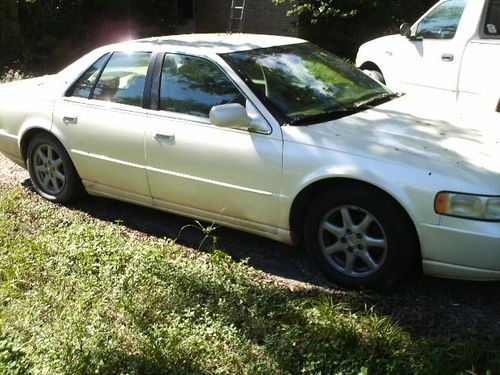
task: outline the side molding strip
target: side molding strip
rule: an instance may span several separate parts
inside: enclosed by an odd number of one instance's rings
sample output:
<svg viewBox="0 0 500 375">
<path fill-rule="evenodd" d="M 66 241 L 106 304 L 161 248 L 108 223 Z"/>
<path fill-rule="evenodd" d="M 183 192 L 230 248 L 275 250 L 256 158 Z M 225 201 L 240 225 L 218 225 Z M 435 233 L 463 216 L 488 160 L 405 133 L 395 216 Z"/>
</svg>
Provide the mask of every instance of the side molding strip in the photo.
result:
<svg viewBox="0 0 500 375">
<path fill-rule="evenodd" d="M 231 184 L 209 179 L 199 177 L 176 172 L 167 170 L 160 169 L 138 164 L 128 162 L 108 157 L 103 155 L 99 155 L 78 150 L 72 149 L 71 152 L 83 156 L 93 158 L 113 163 L 127 166 L 142 169 L 147 171 L 159 173 L 206 183 L 210 184 L 224 187 L 237 190 L 244 191 L 256 194 L 268 196 L 273 196 L 273 193 L 265 191 L 249 188 Z"/>
<path fill-rule="evenodd" d="M 17 140 L 19 139 L 19 137 L 6 132 L 5 130 L 1 129 L 0 130 L 0 136 L 3 136 Z"/>
</svg>

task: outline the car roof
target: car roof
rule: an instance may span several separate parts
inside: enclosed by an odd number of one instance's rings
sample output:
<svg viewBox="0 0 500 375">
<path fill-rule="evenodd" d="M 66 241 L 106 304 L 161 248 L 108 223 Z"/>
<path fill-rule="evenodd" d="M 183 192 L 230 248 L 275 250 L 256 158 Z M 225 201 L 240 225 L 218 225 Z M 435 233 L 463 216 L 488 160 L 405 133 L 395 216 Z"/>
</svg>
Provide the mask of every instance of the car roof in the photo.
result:
<svg viewBox="0 0 500 375">
<path fill-rule="evenodd" d="M 158 51 L 176 53 L 183 53 L 200 56 L 212 57 L 217 54 L 251 50 L 255 49 L 302 43 L 307 41 L 297 38 L 259 34 L 227 33 L 220 33 L 218 34 L 187 34 L 153 37 L 123 42 L 109 45 L 98 48 L 85 55 L 58 73 L 64 80 L 71 81 L 77 74 L 78 76 L 99 58 L 107 53 L 115 51 Z"/>
<path fill-rule="evenodd" d="M 199 54 L 217 54 L 271 47 L 276 46 L 304 43 L 305 41 L 298 38 L 258 34 L 226 33 L 218 34 L 189 34 L 162 36 L 148 38 L 135 40 L 113 45 L 113 48 L 139 49 L 150 48 L 157 50 L 194 52 L 195 49 Z"/>
</svg>

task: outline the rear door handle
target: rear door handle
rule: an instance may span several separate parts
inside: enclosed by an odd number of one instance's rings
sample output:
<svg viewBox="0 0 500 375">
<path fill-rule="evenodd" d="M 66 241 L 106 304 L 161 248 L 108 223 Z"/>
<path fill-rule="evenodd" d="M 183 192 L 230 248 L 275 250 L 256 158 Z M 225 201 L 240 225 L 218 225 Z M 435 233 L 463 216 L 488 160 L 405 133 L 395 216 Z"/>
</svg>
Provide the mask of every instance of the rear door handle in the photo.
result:
<svg viewBox="0 0 500 375">
<path fill-rule="evenodd" d="M 441 58 L 443 59 L 441 60 L 448 62 L 452 62 L 454 60 L 454 56 L 453 54 L 449 54 L 445 53 L 446 54 L 443 54 Z"/>
<path fill-rule="evenodd" d="M 64 116 L 63 119 L 63 123 L 67 125 L 72 125 L 77 124 L 78 120 L 78 118 L 76 117 Z"/>
<path fill-rule="evenodd" d="M 174 134 L 170 134 L 154 133 L 153 138 L 154 140 L 159 141 L 166 141 L 171 142 L 175 141 L 175 136 Z"/>
</svg>

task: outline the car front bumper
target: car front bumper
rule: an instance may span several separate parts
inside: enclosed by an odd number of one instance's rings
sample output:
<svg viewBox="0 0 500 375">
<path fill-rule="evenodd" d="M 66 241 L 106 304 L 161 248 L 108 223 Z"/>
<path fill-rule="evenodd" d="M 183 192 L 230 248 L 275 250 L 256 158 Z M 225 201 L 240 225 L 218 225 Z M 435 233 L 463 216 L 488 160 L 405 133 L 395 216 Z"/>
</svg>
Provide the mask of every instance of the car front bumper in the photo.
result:
<svg viewBox="0 0 500 375">
<path fill-rule="evenodd" d="M 423 270 L 426 275 L 440 277 L 470 280 L 485 281 L 500 280 L 500 223 L 475 221 L 441 216 L 440 225 L 420 224 L 418 228 L 422 252 Z"/>
</svg>

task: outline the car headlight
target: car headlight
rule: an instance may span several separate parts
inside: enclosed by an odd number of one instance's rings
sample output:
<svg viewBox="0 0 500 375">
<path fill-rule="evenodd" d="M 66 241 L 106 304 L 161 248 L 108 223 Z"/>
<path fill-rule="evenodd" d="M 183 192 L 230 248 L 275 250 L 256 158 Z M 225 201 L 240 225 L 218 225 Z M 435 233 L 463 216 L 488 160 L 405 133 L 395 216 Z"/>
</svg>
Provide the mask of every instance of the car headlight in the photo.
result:
<svg viewBox="0 0 500 375">
<path fill-rule="evenodd" d="M 486 221 L 500 221 L 500 196 L 485 196 L 469 194 L 448 192 L 441 192 L 436 195 L 434 206 L 436 212 L 443 215 Z"/>
</svg>

